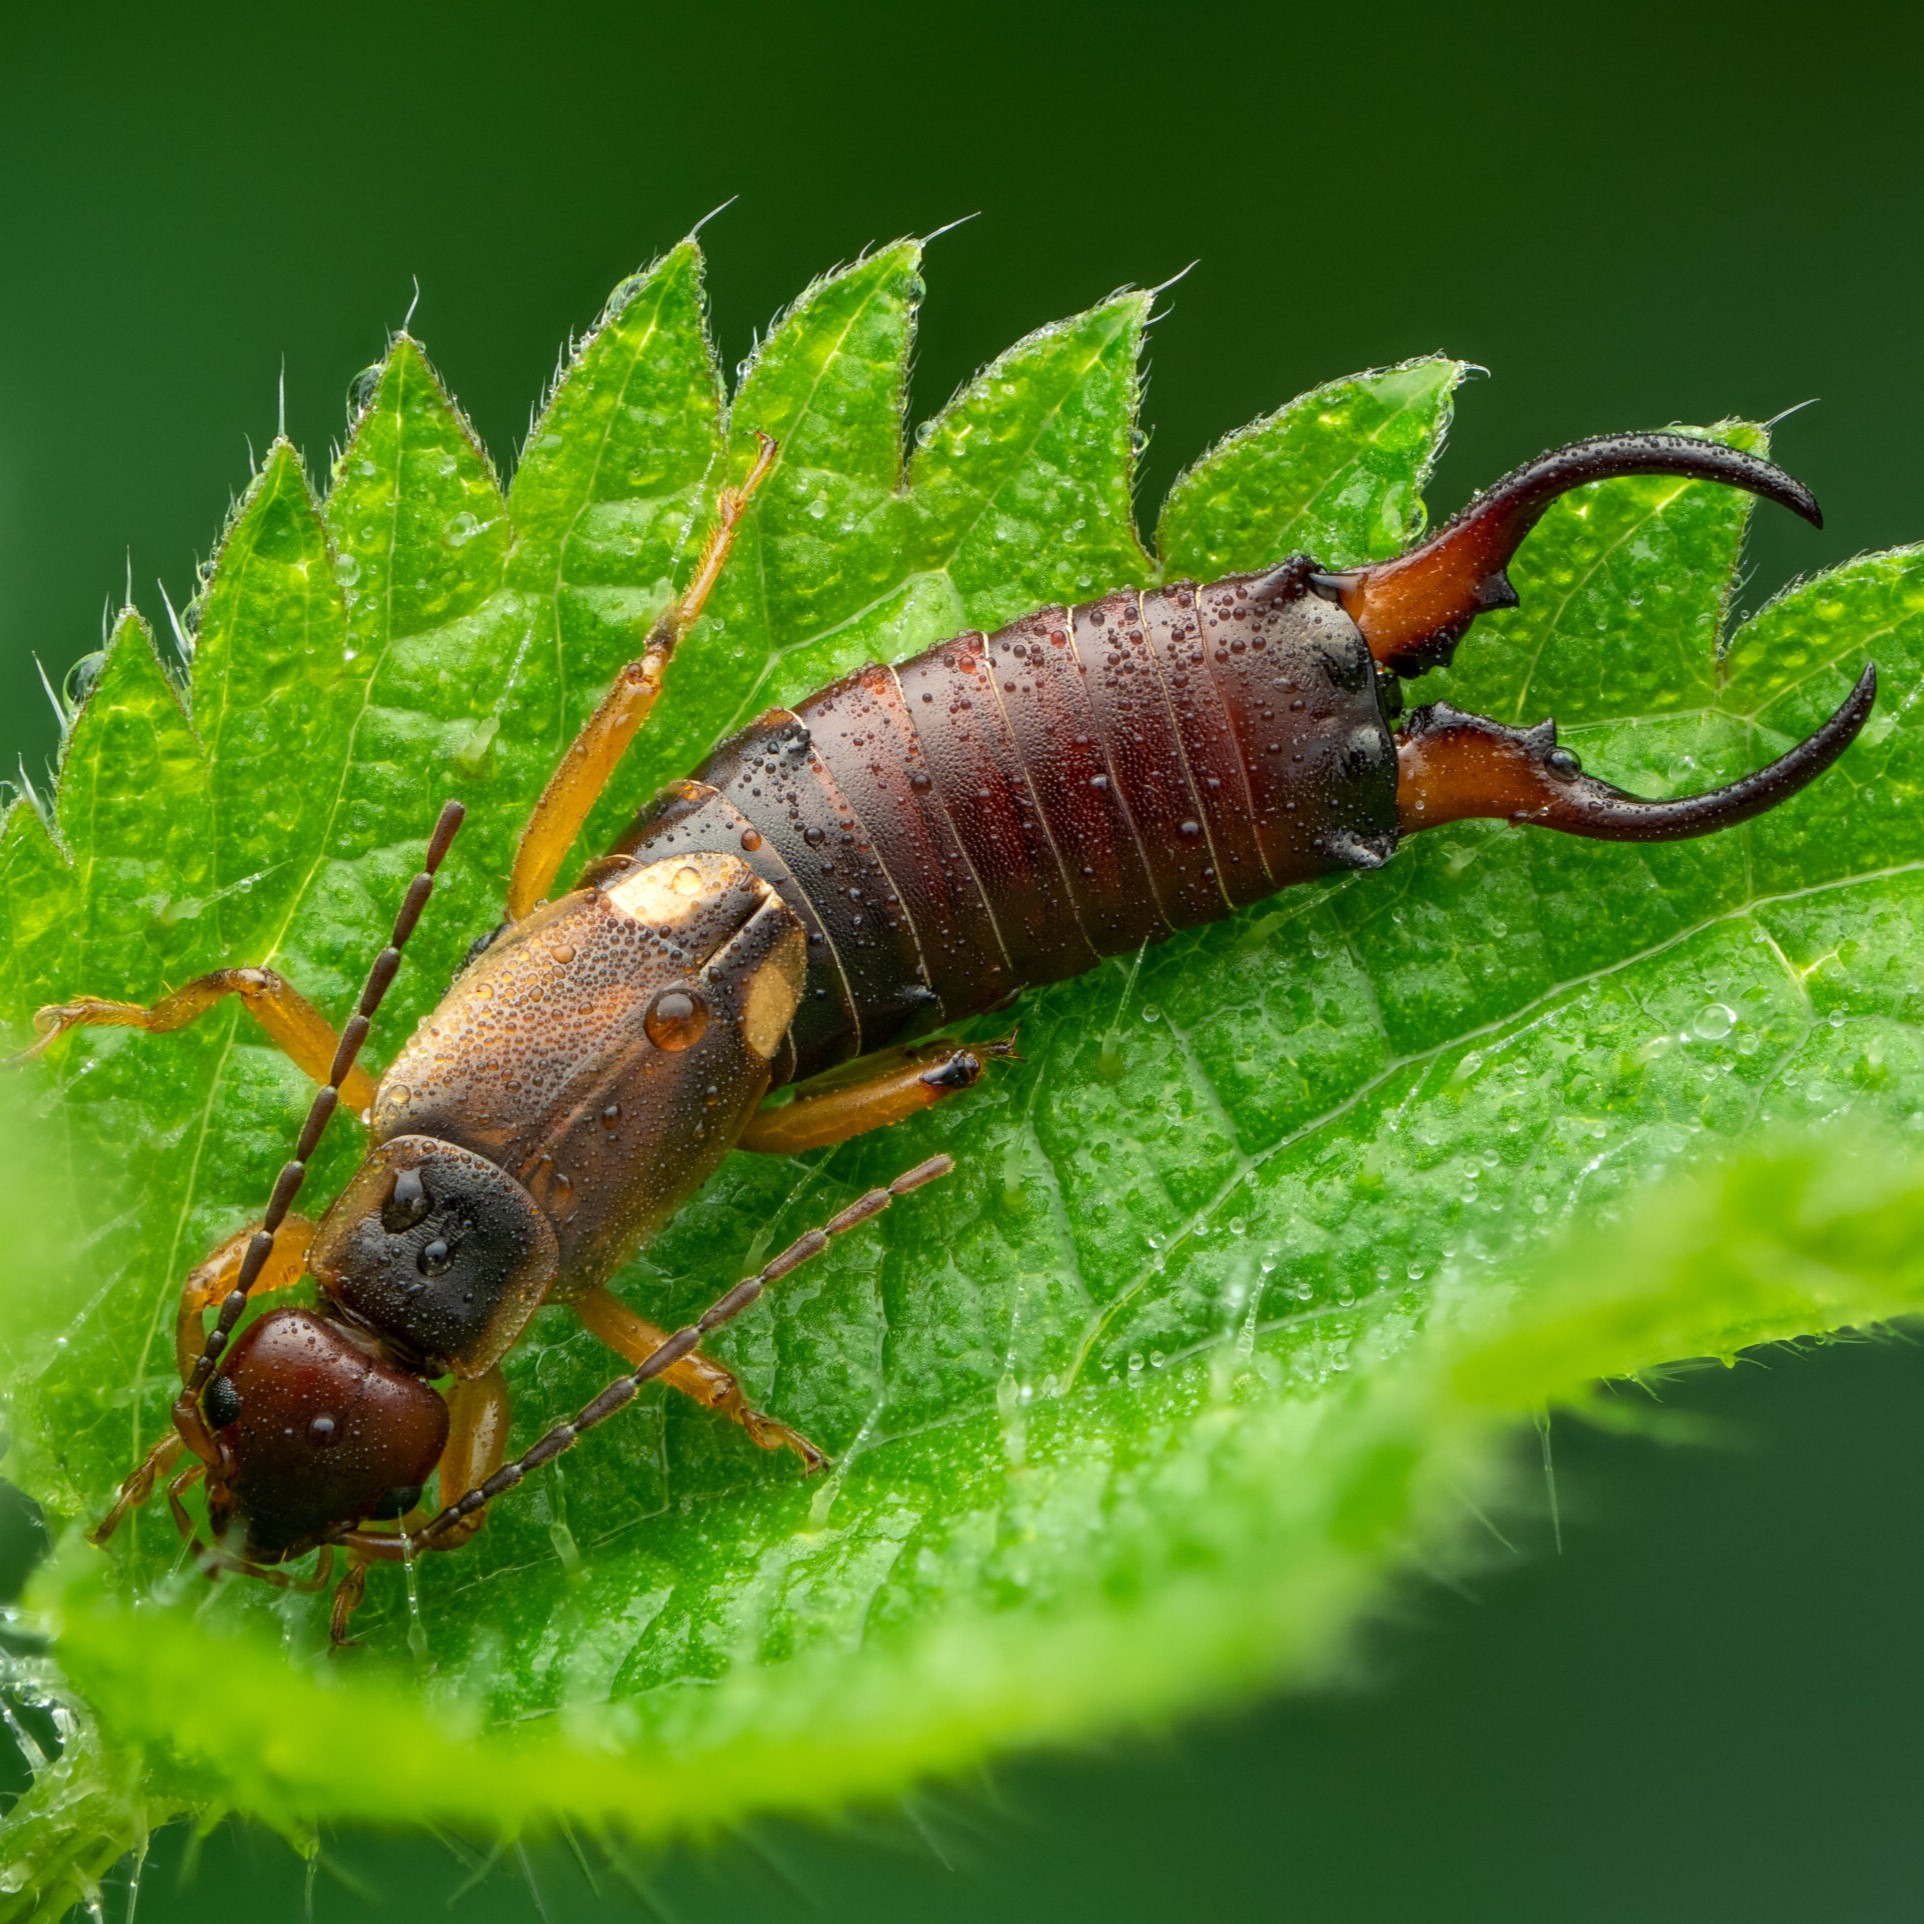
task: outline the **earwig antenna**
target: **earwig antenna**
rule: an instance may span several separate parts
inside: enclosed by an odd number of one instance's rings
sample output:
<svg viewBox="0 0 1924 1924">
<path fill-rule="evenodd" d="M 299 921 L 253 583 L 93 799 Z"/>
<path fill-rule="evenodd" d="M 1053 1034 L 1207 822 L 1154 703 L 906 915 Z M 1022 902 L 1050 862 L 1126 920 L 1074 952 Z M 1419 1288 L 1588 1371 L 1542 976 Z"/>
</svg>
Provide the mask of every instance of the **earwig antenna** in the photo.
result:
<svg viewBox="0 0 1924 1924">
<path fill-rule="evenodd" d="M 402 949 L 412 935 L 433 889 L 435 875 L 464 819 L 465 809 L 459 801 L 449 801 L 442 810 L 428 844 L 421 871 L 411 881 L 386 945 L 371 964 L 356 1011 L 343 1028 L 326 1084 L 316 1093 L 300 1133 L 292 1159 L 283 1166 L 276 1181 L 260 1227 L 250 1240 L 231 1292 L 223 1300 L 214 1329 L 209 1332 L 177 1406 L 195 1403 L 213 1372 L 244 1309 L 253 1286 L 272 1253 L 277 1232 L 304 1183 L 308 1163 L 338 1105 L 340 1088 L 352 1069 L 371 1028 L 371 1022 L 398 970 Z"/>
<path fill-rule="evenodd" d="M 885 1211 L 892 1201 L 952 1172 L 954 1159 L 944 1154 L 928 1159 L 882 1187 L 867 1192 L 824 1225 L 806 1232 L 756 1273 L 735 1285 L 695 1322 L 673 1333 L 630 1374 L 618 1377 L 570 1420 L 551 1428 L 520 1458 L 504 1465 L 477 1487 L 442 1509 L 418 1531 L 400 1537 L 408 1552 L 433 1547 L 432 1540 L 521 1483 L 529 1472 L 570 1449 L 586 1431 L 602 1423 L 632 1401 L 643 1385 L 692 1352 L 706 1336 L 753 1304 L 769 1283 L 779 1280 L 825 1249 L 831 1239 Z"/>
</svg>

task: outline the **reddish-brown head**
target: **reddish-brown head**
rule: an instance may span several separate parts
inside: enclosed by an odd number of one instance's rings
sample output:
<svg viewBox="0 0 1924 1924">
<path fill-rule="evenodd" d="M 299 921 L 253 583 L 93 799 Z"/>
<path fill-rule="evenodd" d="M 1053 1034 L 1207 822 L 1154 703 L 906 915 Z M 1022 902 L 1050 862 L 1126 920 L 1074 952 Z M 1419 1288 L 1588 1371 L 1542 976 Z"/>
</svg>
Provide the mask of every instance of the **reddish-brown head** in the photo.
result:
<svg viewBox="0 0 1924 1924">
<path fill-rule="evenodd" d="M 429 1384 L 382 1359 L 343 1327 L 306 1310 L 288 1309 L 266 1315 L 243 1332 L 205 1392 L 202 1407 L 218 1453 L 207 1477 L 210 1522 L 218 1539 L 243 1530 L 245 1557 L 270 1564 L 294 1557 L 365 1521 L 397 1517 L 413 1507 L 446 1446 L 450 1419 L 445 1401 Z"/>
</svg>

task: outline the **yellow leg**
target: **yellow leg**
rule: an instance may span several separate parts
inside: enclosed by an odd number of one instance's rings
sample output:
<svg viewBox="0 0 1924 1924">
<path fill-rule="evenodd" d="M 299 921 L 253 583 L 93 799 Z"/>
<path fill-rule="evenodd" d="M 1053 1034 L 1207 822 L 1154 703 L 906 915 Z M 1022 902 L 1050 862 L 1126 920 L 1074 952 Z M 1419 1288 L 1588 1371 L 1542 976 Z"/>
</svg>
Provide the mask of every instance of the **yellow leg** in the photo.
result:
<svg viewBox="0 0 1924 1924">
<path fill-rule="evenodd" d="M 905 1119 L 977 1084 L 984 1070 L 984 1058 L 1014 1058 L 1014 1036 L 998 1042 L 962 1047 L 950 1042 L 919 1045 L 871 1058 L 860 1081 L 822 1081 L 805 1087 L 791 1102 L 759 1110 L 738 1139 L 738 1147 L 758 1153 L 789 1154 L 829 1146 Z"/>
<path fill-rule="evenodd" d="M 199 1357 L 203 1336 L 199 1319 L 206 1310 L 217 1307 L 234 1287 L 245 1253 L 260 1225 L 254 1224 L 234 1234 L 190 1274 L 182 1290 L 176 1326 L 177 1360 L 184 1383 Z M 275 1248 L 251 1290 L 252 1298 L 290 1287 L 305 1275 L 307 1254 L 316 1228 L 308 1218 L 289 1214 L 276 1234 Z"/>
<path fill-rule="evenodd" d="M 507 901 L 508 920 L 519 921 L 547 896 L 561 866 L 626 749 L 652 709 L 675 646 L 698 617 L 720 573 L 749 500 L 773 466 L 778 445 L 761 435 L 758 458 L 741 488 L 722 490 L 717 502 L 715 522 L 690 585 L 658 618 L 639 657 L 624 667 L 551 776 L 524 829 L 511 872 Z"/>
<path fill-rule="evenodd" d="M 750 1407 L 737 1379 L 726 1367 L 696 1351 L 667 1366 L 663 1380 L 705 1406 L 741 1425 L 756 1444 L 767 1450 L 790 1448 L 802 1459 L 805 1473 L 813 1474 L 827 1465 L 824 1453 L 800 1433 Z M 639 1365 L 668 1339 L 669 1333 L 638 1315 L 604 1288 L 598 1287 L 570 1301 L 588 1330 L 631 1364 Z"/>
<path fill-rule="evenodd" d="M 326 1019 L 277 972 L 264 968 L 236 967 L 218 970 L 194 979 L 150 1006 L 86 996 L 40 1008 L 33 1019 L 38 1037 L 19 1060 L 39 1053 L 70 1028 L 85 1026 L 127 1026 L 153 1033 L 168 1033 L 189 1025 L 230 995 L 238 996 L 259 1025 L 303 1072 L 319 1083 L 327 1082 L 340 1038 Z M 365 1070 L 355 1067 L 341 1086 L 341 1104 L 353 1114 L 364 1113 L 373 1103 L 374 1083 Z"/>
<path fill-rule="evenodd" d="M 480 1486 L 505 1460 L 511 1422 L 511 1404 L 505 1379 L 498 1368 L 477 1379 L 456 1382 L 447 1394 L 450 1413 L 449 1437 L 437 1471 L 439 1503 L 445 1507 Z M 349 1563 L 336 1589 L 330 1614 L 330 1639 L 336 1647 L 353 1642 L 348 1633 L 352 1615 L 364 1597 L 367 1567 L 374 1562 L 399 1561 L 407 1554 L 401 1532 L 421 1520 L 417 1512 L 389 1531 L 372 1527 L 350 1531 L 344 1538 Z M 420 1550 L 449 1550 L 473 1537 L 487 1519 L 484 1507 L 461 1519 L 454 1527 L 418 1544 Z"/>
</svg>

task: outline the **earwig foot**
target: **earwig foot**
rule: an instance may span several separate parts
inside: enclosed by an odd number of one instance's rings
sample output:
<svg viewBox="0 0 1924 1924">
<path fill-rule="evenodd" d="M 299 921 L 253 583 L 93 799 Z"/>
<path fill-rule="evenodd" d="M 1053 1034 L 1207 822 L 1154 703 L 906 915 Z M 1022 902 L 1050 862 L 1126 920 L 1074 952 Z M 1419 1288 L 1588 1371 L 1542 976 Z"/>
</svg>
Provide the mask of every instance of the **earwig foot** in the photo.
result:
<svg viewBox="0 0 1924 1924">
<path fill-rule="evenodd" d="M 812 1476 L 827 1470 L 829 1457 L 808 1438 L 784 1423 L 752 1409 L 744 1408 L 740 1415 L 741 1426 L 759 1447 L 769 1452 L 789 1448 L 801 1459 L 804 1476 Z"/>
<path fill-rule="evenodd" d="M 358 1647 L 359 1641 L 349 1635 L 349 1622 L 365 1595 L 367 1564 L 351 1560 L 335 1591 L 330 1611 L 329 1629 L 331 1654 L 350 1647 Z"/>
</svg>

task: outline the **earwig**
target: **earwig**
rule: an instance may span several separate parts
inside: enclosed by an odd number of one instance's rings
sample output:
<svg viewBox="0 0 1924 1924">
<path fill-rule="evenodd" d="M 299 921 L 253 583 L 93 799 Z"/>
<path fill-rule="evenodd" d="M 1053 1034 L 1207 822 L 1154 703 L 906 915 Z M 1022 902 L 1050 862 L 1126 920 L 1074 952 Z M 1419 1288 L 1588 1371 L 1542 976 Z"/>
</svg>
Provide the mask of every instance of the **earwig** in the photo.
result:
<svg viewBox="0 0 1924 1924">
<path fill-rule="evenodd" d="M 507 886 L 507 915 L 376 1082 L 355 1061 L 460 818 L 452 804 L 343 1034 L 271 970 L 221 969 L 149 1007 L 85 997 L 39 1011 L 37 1050 L 74 1025 L 178 1029 L 231 993 L 322 1087 L 260 1225 L 223 1244 L 183 1289 L 174 1426 L 123 1484 L 96 1542 L 182 1457 L 168 1500 L 201 1565 L 287 1583 L 281 1564 L 319 1551 L 312 1588 L 345 1550 L 330 1626 L 343 1643 L 370 1564 L 456 1547 L 484 1523 L 489 1506 L 661 1378 L 816 1471 L 827 1459 L 809 1440 L 756 1409 L 701 1342 L 828 1243 L 952 1167 L 928 1159 L 804 1236 L 672 1335 L 609 1293 L 606 1280 L 696 1192 L 732 1147 L 779 1154 L 827 1146 L 908 1117 L 970 1088 L 1008 1044 L 966 1046 L 931 1032 L 1311 878 L 1380 867 L 1410 833 L 1476 816 L 1604 840 L 1655 841 L 1710 834 L 1782 803 L 1825 772 L 1863 728 L 1876 694 L 1870 665 L 1830 719 L 1769 766 L 1712 792 L 1661 801 L 1634 796 L 1584 773 L 1549 722 L 1517 729 L 1437 703 L 1403 714 L 1401 683 L 1446 663 L 1478 614 L 1516 604 L 1506 565 L 1550 502 L 1572 488 L 1621 475 L 1664 474 L 1730 484 L 1822 524 L 1808 490 L 1760 457 L 1679 434 L 1586 441 L 1528 462 L 1403 556 L 1335 573 L 1300 555 L 1259 573 L 1115 594 L 952 639 L 894 667 L 870 666 L 754 723 L 654 800 L 569 893 L 547 900 L 562 861 L 654 702 L 777 449 L 767 439 L 743 488 L 723 493 L 700 565 L 564 756 L 525 829 Z M 502 1359 L 543 1302 L 564 1303 L 630 1367 L 511 1461 Z M 371 1126 L 368 1156 L 318 1223 L 291 1213 L 319 1135 L 343 1102 Z M 242 1320 L 252 1300 L 310 1275 L 319 1303 Z M 182 1495 L 204 1481 L 212 1543 L 200 1541 Z"/>
</svg>

